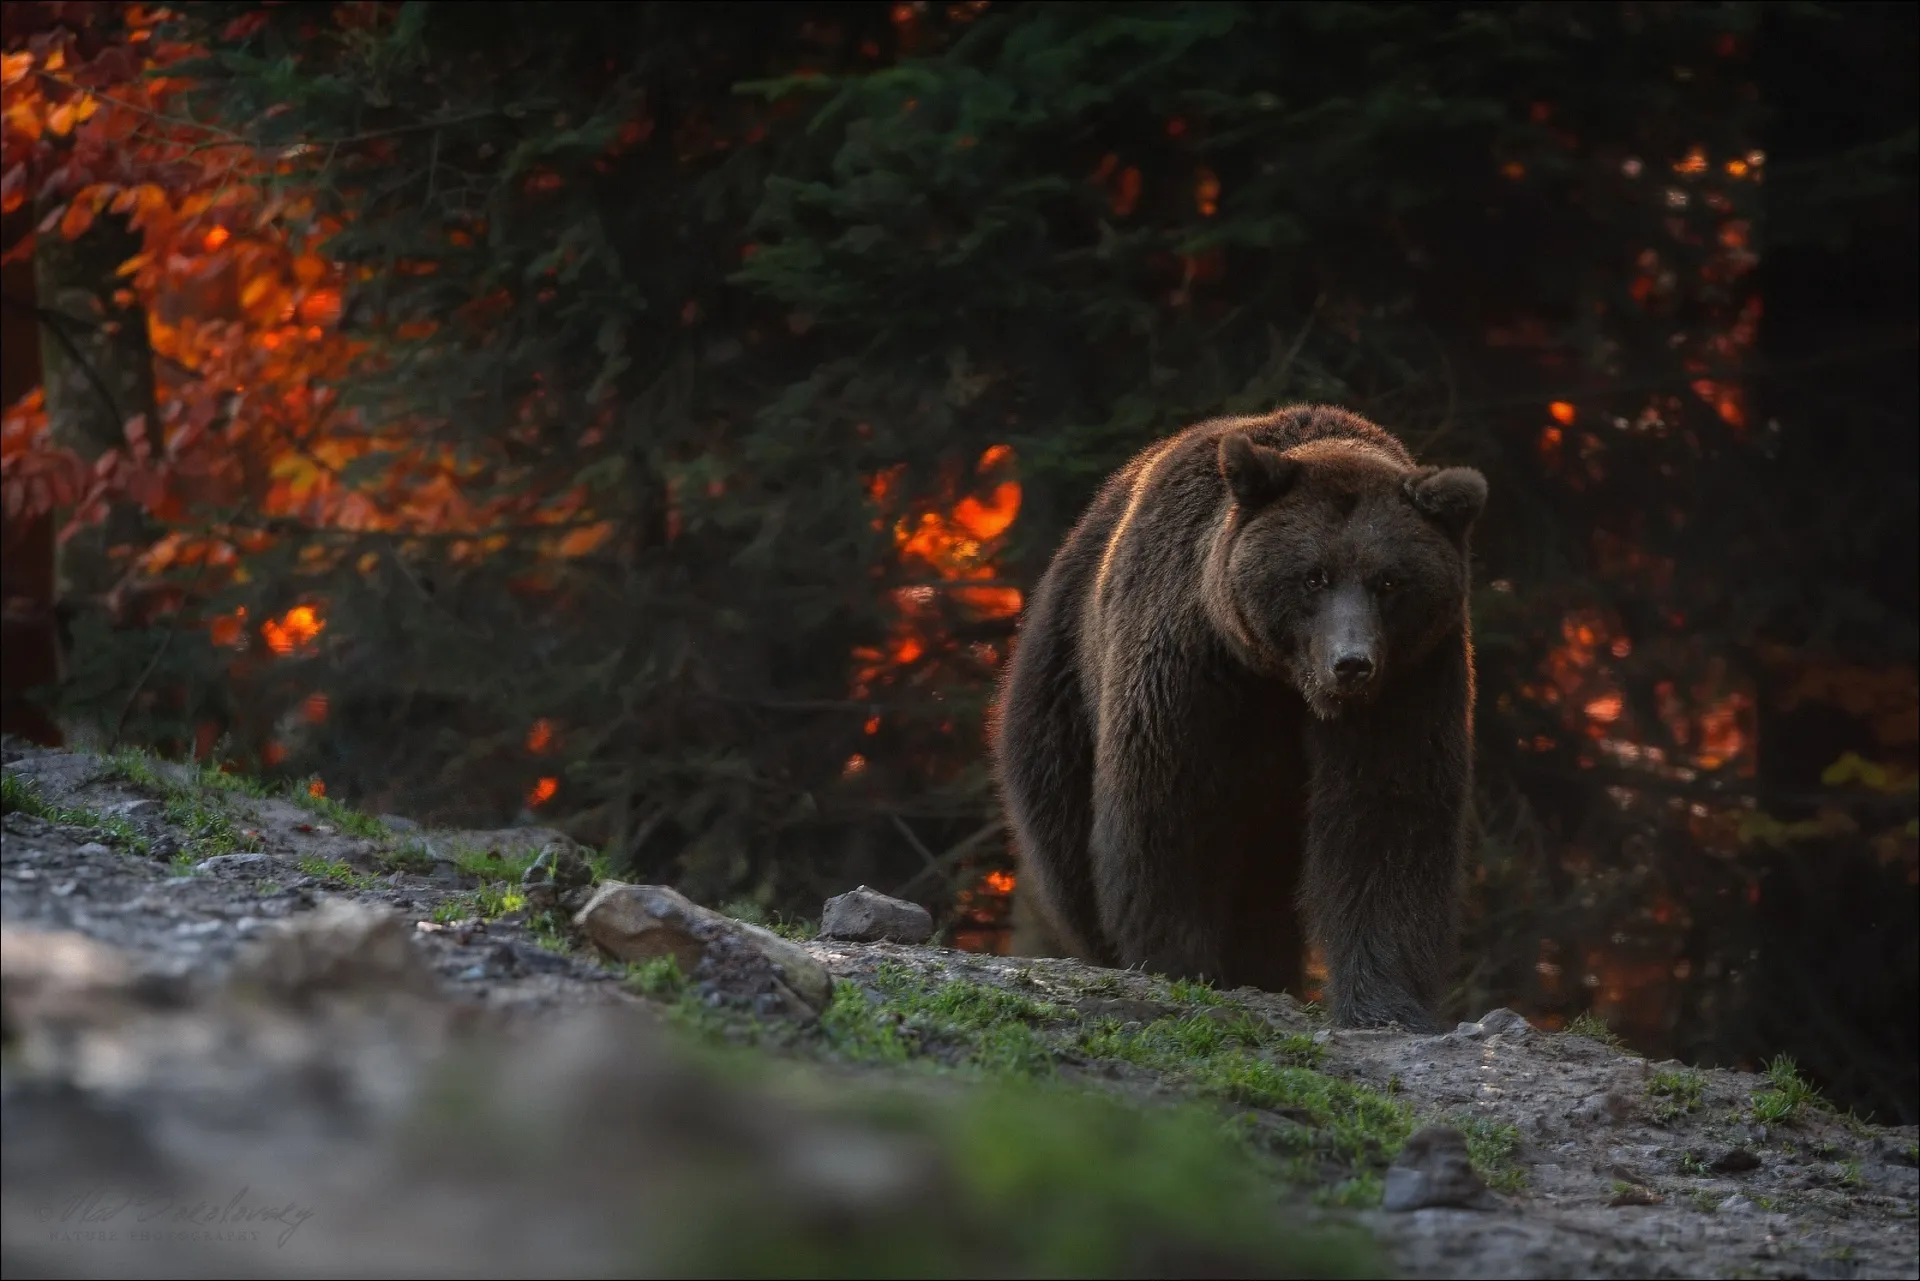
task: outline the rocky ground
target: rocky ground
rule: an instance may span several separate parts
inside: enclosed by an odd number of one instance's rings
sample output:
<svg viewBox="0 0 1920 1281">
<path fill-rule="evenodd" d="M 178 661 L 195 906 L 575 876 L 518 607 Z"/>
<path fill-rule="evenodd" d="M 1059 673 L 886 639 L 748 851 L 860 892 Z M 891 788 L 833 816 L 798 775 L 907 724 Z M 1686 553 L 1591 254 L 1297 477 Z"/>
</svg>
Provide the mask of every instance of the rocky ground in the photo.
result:
<svg viewBox="0 0 1920 1281">
<path fill-rule="evenodd" d="M 755 927 L 705 910 L 664 889 L 612 883 L 562 837 L 549 831 L 434 832 L 138 757 L 58 753 L 8 745 L 0 871 L 6 1048 L 0 1083 L 0 1262 L 9 1276 L 674 1275 L 1402 1275 L 1446 1277 L 1916 1277 L 1916 1134 L 1839 1117 L 1782 1062 L 1765 1077 L 1650 1062 L 1588 1036 L 1543 1033 L 1505 1010 L 1441 1036 L 1332 1030 L 1288 997 L 1167 982 L 1144 974 Z M 858 895 L 827 914 L 837 933 L 915 935 L 914 913 Z"/>
</svg>

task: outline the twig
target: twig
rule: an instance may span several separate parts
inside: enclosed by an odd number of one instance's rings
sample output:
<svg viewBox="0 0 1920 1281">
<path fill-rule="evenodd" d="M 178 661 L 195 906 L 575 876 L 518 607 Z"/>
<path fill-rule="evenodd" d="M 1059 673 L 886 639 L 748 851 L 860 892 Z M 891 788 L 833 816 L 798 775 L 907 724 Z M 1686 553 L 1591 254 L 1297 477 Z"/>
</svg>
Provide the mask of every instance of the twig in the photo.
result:
<svg viewBox="0 0 1920 1281">
<path fill-rule="evenodd" d="M 930 875 L 944 875 L 978 844 L 1003 829 L 1005 820 L 997 816 L 986 824 L 961 840 L 900 886 L 894 893 L 893 897 L 904 897 L 924 879 Z"/>
<path fill-rule="evenodd" d="M 921 856 L 927 865 L 927 870 L 937 870 L 938 866 L 935 857 L 926 847 L 903 819 L 896 813 L 890 813 L 889 817 L 895 827 Z"/>
<path fill-rule="evenodd" d="M 108 745 L 108 751 L 117 749 L 125 722 L 136 700 L 170 646 L 172 640 L 179 630 L 177 626 L 166 629 L 153 655 L 130 690 L 117 718 Z"/>
<path fill-rule="evenodd" d="M 634 869 L 640 850 L 658 827 L 669 815 L 669 807 L 663 804 L 656 807 L 654 811 L 636 830 L 635 834 L 627 843 L 625 853 L 625 868 Z"/>
<path fill-rule="evenodd" d="M 1317 319 L 1326 300 L 1326 295 L 1323 291 L 1316 299 L 1306 319 L 1282 361 L 1274 379 L 1274 385 L 1279 388 L 1284 386 L 1292 365 L 1299 354 Z"/>
<path fill-rule="evenodd" d="M 99 395 L 118 427 L 124 430 L 125 419 L 110 388 L 65 328 L 66 323 L 87 324 L 69 317 L 65 313 L 33 305 L 9 297 L 4 300 L 17 307 L 34 313 L 44 327 L 52 331 L 70 357 L 80 366 L 93 390 Z"/>
</svg>

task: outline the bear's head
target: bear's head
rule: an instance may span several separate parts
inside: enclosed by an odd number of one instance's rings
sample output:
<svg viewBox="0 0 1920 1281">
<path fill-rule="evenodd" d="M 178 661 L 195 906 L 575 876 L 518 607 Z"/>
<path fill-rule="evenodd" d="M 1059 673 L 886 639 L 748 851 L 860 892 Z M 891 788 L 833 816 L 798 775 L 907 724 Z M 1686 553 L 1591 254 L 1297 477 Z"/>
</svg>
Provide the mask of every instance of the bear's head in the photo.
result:
<svg viewBox="0 0 1920 1281">
<path fill-rule="evenodd" d="M 1322 719 L 1375 699 L 1463 622 L 1468 580 L 1468 535 L 1487 498 L 1486 481 L 1473 468 L 1415 468 L 1357 440 L 1320 439 L 1283 451 L 1256 444 L 1245 432 L 1229 432 L 1218 443 L 1219 470 L 1234 507 L 1208 560 L 1208 611 L 1248 663 L 1289 679 Z"/>
</svg>

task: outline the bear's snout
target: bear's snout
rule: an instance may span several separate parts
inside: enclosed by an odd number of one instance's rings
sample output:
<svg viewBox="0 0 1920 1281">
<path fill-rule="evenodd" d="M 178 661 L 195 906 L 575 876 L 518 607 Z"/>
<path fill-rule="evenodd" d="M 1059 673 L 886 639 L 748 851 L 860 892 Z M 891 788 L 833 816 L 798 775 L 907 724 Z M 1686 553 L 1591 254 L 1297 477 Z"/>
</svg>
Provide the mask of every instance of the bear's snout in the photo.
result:
<svg viewBox="0 0 1920 1281">
<path fill-rule="evenodd" d="M 1354 583 L 1333 593 L 1323 607 L 1319 621 L 1315 658 L 1320 669 L 1318 684 L 1339 699 L 1365 696 L 1378 678 L 1381 665 L 1378 612 L 1368 592 Z"/>
<path fill-rule="evenodd" d="M 1336 686 L 1344 692 L 1357 691 L 1371 681 L 1374 671 L 1374 663 L 1370 654 L 1358 650 L 1337 655 L 1333 662 Z"/>
</svg>

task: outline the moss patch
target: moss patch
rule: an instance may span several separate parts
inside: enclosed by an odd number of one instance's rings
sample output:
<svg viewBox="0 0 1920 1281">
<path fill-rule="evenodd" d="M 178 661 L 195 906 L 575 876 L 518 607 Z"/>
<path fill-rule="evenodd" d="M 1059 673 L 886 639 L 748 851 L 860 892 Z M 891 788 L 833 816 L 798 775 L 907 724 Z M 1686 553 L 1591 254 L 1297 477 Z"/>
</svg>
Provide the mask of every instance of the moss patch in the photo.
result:
<svg viewBox="0 0 1920 1281">
<path fill-rule="evenodd" d="M 1701 1073 L 1691 1068 L 1657 1070 L 1645 1086 L 1645 1094 L 1653 1101 L 1653 1119 L 1663 1124 L 1669 1124 L 1699 1108 L 1704 1097 L 1705 1080 Z"/>
</svg>

